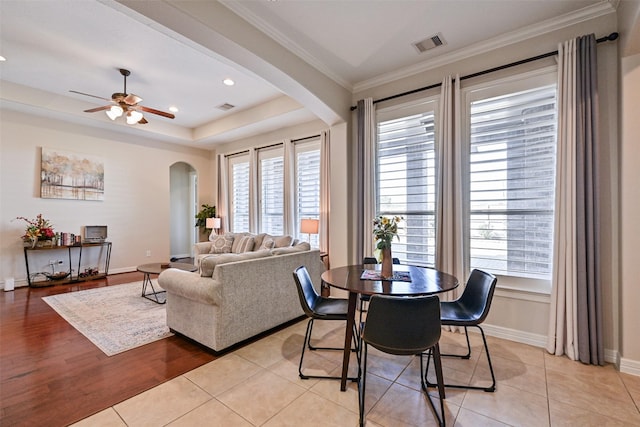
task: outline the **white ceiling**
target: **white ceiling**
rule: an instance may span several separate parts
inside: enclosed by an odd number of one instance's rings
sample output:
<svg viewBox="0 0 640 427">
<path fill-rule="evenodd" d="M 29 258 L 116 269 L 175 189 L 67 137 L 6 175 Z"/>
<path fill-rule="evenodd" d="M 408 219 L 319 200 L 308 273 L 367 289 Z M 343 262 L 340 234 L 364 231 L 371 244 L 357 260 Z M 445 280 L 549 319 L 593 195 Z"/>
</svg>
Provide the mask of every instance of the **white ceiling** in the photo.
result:
<svg viewBox="0 0 640 427">
<path fill-rule="evenodd" d="M 0 0 L 0 54 L 8 60 L 0 63 L 0 106 L 118 131 L 137 134 L 185 145 L 209 148 L 220 142 L 227 142 L 318 118 L 310 109 L 288 98 L 286 93 L 255 73 L 127 8 L 126 1 L 100 0 L 56 0 L 44 1 Z M 378 0 L 234 1 L 224 0 L 220 2 L 350 92 L 438 63 L 443 63 L 472 48 L 476 52 L 484 46 L 494 46 L 613 11 L 608 0 L 400 0 L 390 1 Z M 144 99 L 142 105 L 166 111 L 173 105 L 179 109 L 174 120 L 146 113 L 149 124 L 129 126 L 118 120 L 112 123 L 103 112 L 88 114 L 81 110 L 105 105 L 105 101 L 68 92 L 74 90 L 106 98 L 123 89 L 123 80 L 118 68 L 131 69 L 126 88 Z M 411 44 L 439 33 L 446 44 L 420 55 Z M 226 87 L 221 81 L 229 76 L 236 81 L 236 86 Z M 226 103 L 236 107 L 224 112 L 216 107 Z M 264 120 L 255 120 L 259 115 L 270 116 Z"/>
</svg>

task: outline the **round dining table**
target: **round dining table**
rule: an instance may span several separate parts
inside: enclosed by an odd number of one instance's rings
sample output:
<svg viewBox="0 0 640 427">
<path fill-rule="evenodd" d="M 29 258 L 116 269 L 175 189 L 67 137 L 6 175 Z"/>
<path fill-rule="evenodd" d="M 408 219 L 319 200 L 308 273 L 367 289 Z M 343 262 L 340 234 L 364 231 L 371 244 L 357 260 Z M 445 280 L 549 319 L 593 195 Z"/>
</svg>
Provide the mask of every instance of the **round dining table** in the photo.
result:
<svg viewBox="0 0 640 427">
<path fill-rule="evenodd" d="M 341 390 L 346 391 L 347 379 L 356 308 L 358 294 L 370 295 L 379 294 L 399 296 L 412 296 L 429 295 L 447 292 L 456 288 L 460 284 L 455 276 L 430 268 L 399 264 L 393 265 L 394 277 L 388 281 L 380 278 L 380 264 L 357 264 L 329 269 L 322 273 L 321 278 L 323 282 L 332 287 L 348 291 L 348 310 L 341 378 Z"/>
</svg>

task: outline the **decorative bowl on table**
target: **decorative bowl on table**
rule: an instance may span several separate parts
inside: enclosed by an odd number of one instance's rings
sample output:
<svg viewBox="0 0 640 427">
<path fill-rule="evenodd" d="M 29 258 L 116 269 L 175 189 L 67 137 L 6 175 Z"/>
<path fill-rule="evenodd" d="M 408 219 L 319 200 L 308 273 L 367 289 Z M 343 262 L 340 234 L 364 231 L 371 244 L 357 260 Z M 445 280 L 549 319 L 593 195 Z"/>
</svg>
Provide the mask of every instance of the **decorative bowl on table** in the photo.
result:
<svg viewBox="0 0 640 427">
<path fill-rule="evenodd" d="M 71 273 L 67 272 L 56 272 L 52 273 L 43 273 L 47 279 L 52 280 L 60 280 L 66 278 Z"/>
</svg>

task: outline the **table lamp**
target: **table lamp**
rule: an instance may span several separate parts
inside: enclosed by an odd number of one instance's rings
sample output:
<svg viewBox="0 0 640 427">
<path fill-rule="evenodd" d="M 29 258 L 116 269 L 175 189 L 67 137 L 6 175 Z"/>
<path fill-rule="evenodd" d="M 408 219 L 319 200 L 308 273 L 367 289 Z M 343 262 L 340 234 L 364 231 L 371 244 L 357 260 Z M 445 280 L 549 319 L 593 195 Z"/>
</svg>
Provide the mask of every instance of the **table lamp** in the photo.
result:
<svg viewBox="0 0 640 427">
<path fill-rule="evenodd" d="M 214 234 L 218 234 L 217 230 L 220 228 L 221 224 L 221 219 L 219 218 L 207 218 L 205 228 L 214 230 Z"/>
<path fill-rule="evenodd" d="M 300 229 L 301 233 L 305 233 L 308 234 L 308 239 L 310 244 L 310 234 L 318 234 L 319 226 L 319 220 L 317 219 L 302 219 Z"/>
</svg>

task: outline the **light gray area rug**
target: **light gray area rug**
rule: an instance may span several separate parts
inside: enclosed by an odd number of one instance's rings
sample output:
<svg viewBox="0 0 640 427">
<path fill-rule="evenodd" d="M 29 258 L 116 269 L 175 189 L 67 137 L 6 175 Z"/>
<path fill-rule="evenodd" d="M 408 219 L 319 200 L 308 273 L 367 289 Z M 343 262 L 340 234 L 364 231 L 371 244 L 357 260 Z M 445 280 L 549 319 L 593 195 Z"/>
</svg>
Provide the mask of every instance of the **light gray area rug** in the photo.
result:
<svg viewBox="0 0 640 427">
<path fill-rule="evenodd" d="M 135 282 L 126 284 L 96 288 L 77 292 L 72 292 L 44 297 L 42 299 L 76 329 L 103 351 L 106 355 L 110 356 L 174 335 L 169 331 L 166 321 L 166 312 L 165 305 L 159 305 L 141 296 L 142 282 Z"/>
</svg>

